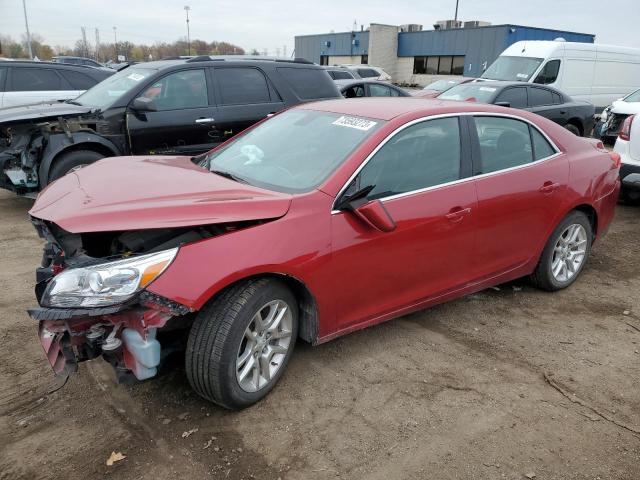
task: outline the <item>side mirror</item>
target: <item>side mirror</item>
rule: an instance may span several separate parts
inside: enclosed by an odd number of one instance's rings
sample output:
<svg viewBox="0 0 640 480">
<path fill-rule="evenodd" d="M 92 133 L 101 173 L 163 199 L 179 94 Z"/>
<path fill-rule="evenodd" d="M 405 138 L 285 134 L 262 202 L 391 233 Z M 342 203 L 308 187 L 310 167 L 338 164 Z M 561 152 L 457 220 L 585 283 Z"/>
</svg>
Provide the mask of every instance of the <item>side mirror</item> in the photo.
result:
<svg viewBox="0 0 640 480">
<path fill-rule="evenodd" d="M 507 107 L 511 107 L 511 106 L 510 102 L 502 101 L 498 102 L 495 102 L 494 105 L 498 106 Z"/>
<path fill-rule="evenodd" d="M 157 107 L 153 99 L 145 97 L 138 97 L 133 100 L 132 104 L 132 108 L 137 111 L 144 112 L 157 111 Z"/>
<path fill-rule="evenodd" d="M 396 229 L 397 225 L 386 209 L 381 201 L 377 199 L 371 201 L 366 198 L 369 193 L 375 188 L 375 184 L 364 187 L 350 195 L 343 197 L 336 205 L 336 209 L 341 210 L 350 211 L 357 217 L 366 224 L 382 232 L 390 232 Z"/>
<path fill-rule="evenodd" d="M 354 209 L 353 212 L 356 216 L 374 228 L 382 232 L 390 232 L 395 230 L 397 226 L 395 222 L 386 209 L 380 200 L 376 199 L 362 205 Z"/>
</svg>

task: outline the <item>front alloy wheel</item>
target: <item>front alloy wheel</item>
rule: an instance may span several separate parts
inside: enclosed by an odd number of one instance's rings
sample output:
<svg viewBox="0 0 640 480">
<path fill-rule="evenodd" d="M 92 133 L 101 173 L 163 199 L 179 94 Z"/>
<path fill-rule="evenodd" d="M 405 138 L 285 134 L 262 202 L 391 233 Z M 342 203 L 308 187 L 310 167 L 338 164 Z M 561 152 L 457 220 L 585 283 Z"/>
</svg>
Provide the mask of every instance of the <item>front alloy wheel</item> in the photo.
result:
<svg viewBox="0 0 640 480">
<path fill-rule="evenodd" d="M 255 392 L 267 386 L 282 366 L 291 342 L 293 318 L 290 307 L 284 300 L 275 300 L 268 303 L 258 310 L 245 330 L 238 352 L 236 363 L 236 377 L 241 388 L 248 392 Z"/>
<path fill-rule="evenodd" d="M 254 404 L 268 394 L 282 375 L 291 356 L 297 335 L 298 321 L 298 304 L 296 298 L 285 284 L 273 278 L 260 278 L 237 283 L 219 293 L 197 316 L 191 328 L 186 350 L 185 367 L 189 383 L 199 395 L 226 408 L 239 409 Z"/>
</svg>

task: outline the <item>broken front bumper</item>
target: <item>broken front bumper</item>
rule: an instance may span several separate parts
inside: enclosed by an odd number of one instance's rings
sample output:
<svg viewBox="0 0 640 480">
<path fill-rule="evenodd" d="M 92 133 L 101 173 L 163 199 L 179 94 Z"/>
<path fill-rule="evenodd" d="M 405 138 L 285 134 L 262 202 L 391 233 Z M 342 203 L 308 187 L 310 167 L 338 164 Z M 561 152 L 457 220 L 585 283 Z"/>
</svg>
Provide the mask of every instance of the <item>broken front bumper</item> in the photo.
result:
<svg viewBox="0 0 640 480">
<path fill-rule="evenodd" d="M 38 332 L 40 341 L 46 356 L 56 375 L 66 376 L 77 371 L 78 363 L 101 356 L 114 367 L 118 381 L 125 381 L 133 376 L 138 380 L 144 380 L 155 376 L 161 359 L 161 346 L 156 337 L 156 332 L 163 327 L 171 318 L 189 313 L 189 309 L 182 305 L 143 291 L 135 304 L 103 308 L 80 309 L 38 308 L 27 311 L 31 317 L 39 322 Z"/>
</svg>

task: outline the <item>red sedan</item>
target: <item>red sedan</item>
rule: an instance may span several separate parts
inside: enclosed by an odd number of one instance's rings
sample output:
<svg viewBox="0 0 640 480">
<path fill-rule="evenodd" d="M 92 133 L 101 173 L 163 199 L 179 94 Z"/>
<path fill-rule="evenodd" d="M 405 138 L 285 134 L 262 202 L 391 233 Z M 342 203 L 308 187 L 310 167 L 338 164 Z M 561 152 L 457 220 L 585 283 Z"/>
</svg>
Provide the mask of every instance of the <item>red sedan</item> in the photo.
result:
<svg viewBox="0 0 640 480">
<path fill-rule="evenodd" d="M 29 313 L 39 321 L 41 342 L 56 374 L 70 374 L 80 361 L 102 356 L 113 365 L 119 378 L 145 379 L 154 376 L 163 355 L 186 344 L 185 369 L 191 385 L 202 396 L 227 408 L 243 408 L 263 398 L 281 377 L 298 337 L 313 344 L 526 275 L 541 289 L 553 291 L 572 285 L 583 269 L 594 241 L 605 233 L 613 217 L 619 186 L 619 155 L 605 151 L 600 142 L 579 138 L 552 122 L 524 111 L 458 102 L 370 98 L 357 101 L 339 100 L 302 105 L 274 116 L 201 157 L 110 157 L 59 179 L 41 193 L 30 213 L 37 229 L 47 241 L 36 292 L 40 306 Z"/>
</svg>

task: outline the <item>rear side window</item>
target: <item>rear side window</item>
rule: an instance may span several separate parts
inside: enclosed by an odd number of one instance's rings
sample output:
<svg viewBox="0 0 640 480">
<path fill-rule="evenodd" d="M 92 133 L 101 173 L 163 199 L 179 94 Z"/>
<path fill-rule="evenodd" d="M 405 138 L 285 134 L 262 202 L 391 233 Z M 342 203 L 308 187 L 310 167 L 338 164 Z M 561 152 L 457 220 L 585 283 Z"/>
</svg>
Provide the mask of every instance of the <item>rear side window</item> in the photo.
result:
<svg viewBox="0 0 640 480">
<path fill-rule="evenodd" d="M 553 92 L 544 88 L 531 87 L 529 93 L 529 102 L 530 106 L 534 107 L 536 106 L 551 105 L 555 103 L 553 97 Z"/>
<path fill-rule="evenodd" d="M 309 68 L 279 67 L 277 69 L 279 74 L 282 75 L 294 92 L 299 98 L 304 100 L 326 98 L 336 98 L 336 89 L 335 85 L 325 70 Z"/>
<path fill-rule="evenodd" d="M 556 81 L 559 72 L 560 64 L 560 60 L 549 60 L 545 65 L 534 81 L 534 83 L 543 84 L 550 84 Z"/>
<path fill-rule="evenodd" d="M 5 82 L 7 69 L 5 68 L 1 68 L 0 66 L 0 92 L 3 92 L 5 87 Z"/>
<path fill-rule="evenodd" d="M 499 94 L 495 101 L 498 102 L 508 102 L 512 108 L 527 108 L 527 91 L 526 87 L 516 87 L 514 88 L 508 88 Z"/>
<path fill-rule="evenodd" d="M 561 96 L 558 93 L 552 92 L 553 102 L 555 104 L 559 104 L 564 103 Z"/>
<path fill-rule="evenodd" d="M 370 96 L 375 97 L 382 97 L 397 96 L 397 92 L 393 92 L 390 88 L 386 86 L 375 84 L 370 84 L 369 87 L 370 92 Z M 391 94 L 396 93 L 396 95 Z"/>
<path fill-rule="evenodd" d="M 363 188 L 370 185 L 376 185 L 367 197 L 375 199 L 422 189 L 454 181 L 460 179 L 460 135 L 458 117 L 452 117 L 425 121 L 408 127 L 397 134 L 386 143 L 365 166 L 359 175 L 359 187 Z"/>
<path fill-rule="evenodd" d="M 64 90 L 68 88 L 62 81 L 55 70 L 39 68 L 18 68 L 12 68 L 11 74 L 10 91 L 51 91 Z"/>
<path fill-rule="evenodd" d="M 64 77 L 71 85 L 73 89 L 78 90 L 86 90 L 90 88 L 98 82 L 89 76 L 82 73 L 77 72 L 73 71 L 63 71 L 59 73 L 61 73 Z"/>
<path fill-rule="evenodd" d="M 330 75 L 334 80 L 353 79 L 353 76 L 348 72 L 344 71 L 340 71 L 332 70 L 334 71 L 329 71 Z"/>
<path fill-rule="evenodd" d="M 481 154 L 481 163 L 480 174 L 484 174 L 524 165 L 533 162 L 531 139 L 528 125 L 524 122 L 508 118 L 484 116 L 475 117 L 475 123 L 479 141 Z"/>
<path fill-rule="evenodd" d="M 362 78 L 376 78 L 380 76 L 380 75 L 376 70 L 368 68 L 358 68 L 357 71 L 358 75 Z"/>
<path fill-rule="evenodd" d="M 546 139 L 535 127 L 531 127 L 531 135 L 533 140 L 533 144 L 535 155 L 535 160 L 540 160 L 546 158 L 555 154 L 556 152 L 549 142 Z"/>
<path fill-rule="evenodd" d="M 220 103 L 223 105 L 246 104 L 268 103 L 271 101 L 267 82 L 265 76 L 260 70 L 253 68 L 216 68 L 214 72 L 220 91 Z"/>
</svg>

